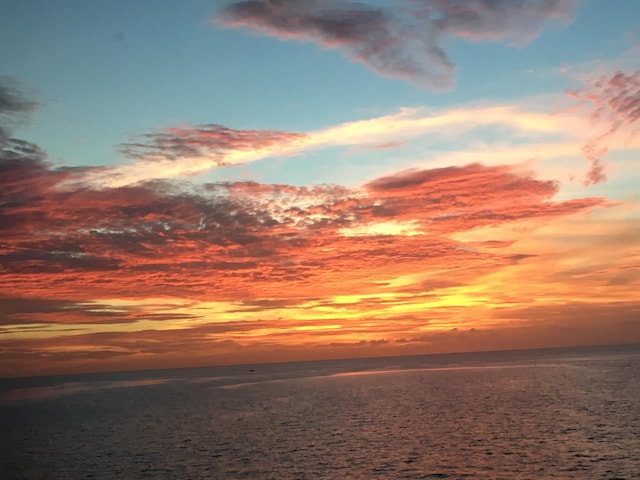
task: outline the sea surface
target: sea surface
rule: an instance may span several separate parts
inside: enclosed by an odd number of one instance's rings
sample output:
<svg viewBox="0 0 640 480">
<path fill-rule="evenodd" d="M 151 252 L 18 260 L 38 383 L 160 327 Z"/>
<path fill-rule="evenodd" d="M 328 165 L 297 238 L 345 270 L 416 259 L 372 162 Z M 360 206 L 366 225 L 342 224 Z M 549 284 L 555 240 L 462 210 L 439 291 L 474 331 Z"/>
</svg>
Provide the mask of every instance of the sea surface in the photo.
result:
<svg viewBox="0 0 640 480">
<path fill-rule="evenodd" d="M 460 354 L 187 369 L 0 380 L 0 479 L 403 479 L 640 479 L 640 346 L 626 346 Z"/>
</svg>

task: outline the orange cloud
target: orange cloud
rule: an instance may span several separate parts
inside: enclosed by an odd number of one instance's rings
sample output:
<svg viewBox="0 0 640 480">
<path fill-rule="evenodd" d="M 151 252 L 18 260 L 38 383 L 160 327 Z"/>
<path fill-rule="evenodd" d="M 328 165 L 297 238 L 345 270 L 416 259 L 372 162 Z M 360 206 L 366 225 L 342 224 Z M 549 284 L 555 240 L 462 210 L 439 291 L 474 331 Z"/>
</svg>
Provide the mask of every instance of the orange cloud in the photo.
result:
<svg viewBox="0 0 640 480">
<path fill-rule="evenodd" d="M 439 331 L 479 329 L 500 330 L 500 318 L 490 314 L 498 304 L 516 306 L 530 300 L 523 279 L 534 264 L 545 265 L 543 250 L 526 241 L 539 226 L 604 205 L 597 197 L 553 202 L 558 185 L 512 167 L 479 165 L 403 171 L 372 180 L 356 190 L 338 186 L 299 187 L 248 182 L 206 184 L 198 186 L 165 181 L 112 188 L 96 188 L 78 181 L 79 170 L 54 168 L 32 151 L 21 155 L 10 154 L 2 163 L 0 191 L 4 200 L 0 214 L 3 248 L 0 258 L 1 323 L 0 342 L 3 357 L 19 363 L 24 373 L 45 358 L 60 369 L 191 364 L 239 360 L 293 358 L 305 347 L 308 355 L 410 352 L 433 344 Z M 501 275 L 513 284 L 513 299 L 505 299 Z M 467 339 L 458 345 L 484 345 Z M 575 293 L 567 280 L 567 298 Z"/>
</svg>

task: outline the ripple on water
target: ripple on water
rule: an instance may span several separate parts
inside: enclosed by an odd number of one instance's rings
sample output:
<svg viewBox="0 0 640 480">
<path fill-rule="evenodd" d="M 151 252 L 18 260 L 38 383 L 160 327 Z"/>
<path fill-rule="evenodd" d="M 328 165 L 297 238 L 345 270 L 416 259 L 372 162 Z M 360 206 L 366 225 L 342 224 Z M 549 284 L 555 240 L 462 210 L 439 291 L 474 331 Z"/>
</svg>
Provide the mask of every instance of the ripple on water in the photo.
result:
<svg viewBox="0 0 640 480">
<path fill-rule="evenodd" d="M 201 478 L 302 479 L 434 479 L 438 478 L 549 479 L 598 479 L 637 478 L 640 471 L 640 382 L 634 381 L 640 371 L 640 356 L 635 349 L 626 355 L 557 356 L 550 355 L 508 363 L 501 353 L 502 367 L 487 353 L 484 365 L 432 365 L 429 358 L 394 359 L 394 368 L 381 370 L 379 361 L 359 361 L 360 372 L 369 370 L 368 374 L 338 375 L 341 365 L 334 362 L 324 376 L 322 362 L 293 366 L 282 365 L 276 373 L 235 376 L 208 371 L 197 377 L 152 378 L 88 385 L 51 385 L 56 394 L 15 400 L 0 407 L 3 479 L 150 478 L 177 479 Z M 345 361 L 343 373 L 353 364 Z"/>
</svg>

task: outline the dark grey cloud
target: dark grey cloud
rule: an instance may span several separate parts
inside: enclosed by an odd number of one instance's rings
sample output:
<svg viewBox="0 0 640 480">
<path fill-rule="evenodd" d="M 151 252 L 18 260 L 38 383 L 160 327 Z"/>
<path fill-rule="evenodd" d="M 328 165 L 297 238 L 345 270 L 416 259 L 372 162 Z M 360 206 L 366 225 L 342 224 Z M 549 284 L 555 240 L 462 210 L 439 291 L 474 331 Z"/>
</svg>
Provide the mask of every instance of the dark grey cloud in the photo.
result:
<svg viewBox="0 0 640 480">
<path fill-rule="evenodd" d="M 312 41 L 330 49 L 339 49 L 350 59 L 364 64 L 381 75 L 396 78 L 405 78 L 435 89 L 448 89 L 453 86 L 455 66 L 442 46 L 446 37 L 457 37 L 476 42 L 501 41 L 522 45 L 538 36 L 547 20 L 569 17 L 573 9 L 573 0 L 400 0 L 384 5 L 377 5 L 340 0 L 246 0 L 232 3 L 219 13 L 216 21 L 227 27 L 247 27 L 278 38 Z"/>
<path fill-rule="evenodd" d="M 6 319 L 6 316 L 18 313 L 32 313 L 55 312 L 65 310 L 74 304 L 74 302 L 66 300 L 62 300 L 35 298 L 4 298 L 0 297 L 0 320 Z"/>
<path fill-rule="evenodd" d="M 29 328 L 29 324 L 35 323 L 42 324 L 67 324 L 71 325 L 88 324 L 128 323 L 143 320 L 161 321 L 182 320 L 190 320 L 201 318 L 199 315 L 173 312 L 165 313 L 153 313 L 135 306 L 121 306 L 115 309 L 111 306 L 100 303 L 65 299 L 18 297 L 0 297 L 0 326 L 5 325 L 14 326 L 5 330 L 9 334 L 11 330 L 22 331 Z"/>
<path fill-rule="evenodd" d="M 91 304 L 64 299 L 36 298 L 6 297 L 0 297 L 0 325 L 13 325 L 37 323 L 71 323 L 75 324 L 88 323 L 119 323 L 136 320 L 126 318 L 126 313 L 109 310 L 107 306 L 95 303 Z"/>
<path fill-rule="evenodd" d="M 29 112 L 35 109 L 38 103 L 26 99 L 20 89 L 17 82 L 9 77 L 0 76 L 0 114 L 24 113 Z"/>
<path fill-rule="evenodd" d="M 12 127 L 17 123 L 24 118 L 24 115 L 29 113 L 37 107 L 37 103 L 27 99 L 20 89 L 18 84 L 14 79 L 4 76 L 0 76 L 0 146 L 2 146 L 10 137 Z"/>
<path fill-rule="evenodd" d="M 472 41 L 510 41 L 516 44 L 523 44 L 530 41 L 539 35 L 546 20 L 569 18 L 574 8 L 574 0 L 411 0 L 411 3 L 418 7 L 413 13 L 420 20 L 435 27 L 440 32 L 447 35 L 466 38 Z"/>
</svg>

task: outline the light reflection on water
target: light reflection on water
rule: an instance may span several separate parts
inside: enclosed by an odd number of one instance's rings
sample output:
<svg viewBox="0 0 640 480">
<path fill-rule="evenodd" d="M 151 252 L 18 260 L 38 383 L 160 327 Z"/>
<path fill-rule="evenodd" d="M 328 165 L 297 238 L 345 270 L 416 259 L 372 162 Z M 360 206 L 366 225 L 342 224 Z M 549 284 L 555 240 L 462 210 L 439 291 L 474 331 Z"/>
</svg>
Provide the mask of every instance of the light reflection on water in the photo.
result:
<svg viewBox="0 0 640 480">
<path fill-rule="evenodd" d="M 21 388 L 10 389 L 0 393 L 0 404 L 7 404 L 19 401 L 42 399 L 79 393 L 97 391 L 106 389 L 136 387 L 152 385 L 156 385 L 168 381 L 165 379 L 146 379 L 144 380 L 125 380 L 114 382 L 65 382 L 50 386 L 45 386 Z"/>
<path fill-rule="evenodd" d="M 489 365 L 467 366 L 430 367 L 405 369 L 397 367 L 392 368 L 371 370 L 355 371 L 337 373 L 330 375 L 335 377 L 348 376 L 374 375 L 381 374 L 408 373 L 406 372 L 448 371 L 471 370 L 501 369 L 516 368 L 523 368 L 523 365 Z M 559 366 L 558 364 L 530 364 L 526 367 L 535 367 L 542 368 L 546 367 Z M 571 367 L 571 365 L 566 364 L 562 364 L 562 366 Z"/>
<path fill-rule="evenodd" d="M 181 370 L 55 379 L 4 382 L 0 387 L 12 399 L 0 407 L 2 434 L 2 478 L 146 478 L 357 479 L 470 478 L 520 479 L 537 478 L 587 479 L 640 478 L 640 420 L 640 350 L 637 346 L 608 349 L 523 352 L 305 363 L 247 367 Z"/>
</svg>

